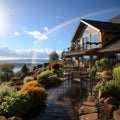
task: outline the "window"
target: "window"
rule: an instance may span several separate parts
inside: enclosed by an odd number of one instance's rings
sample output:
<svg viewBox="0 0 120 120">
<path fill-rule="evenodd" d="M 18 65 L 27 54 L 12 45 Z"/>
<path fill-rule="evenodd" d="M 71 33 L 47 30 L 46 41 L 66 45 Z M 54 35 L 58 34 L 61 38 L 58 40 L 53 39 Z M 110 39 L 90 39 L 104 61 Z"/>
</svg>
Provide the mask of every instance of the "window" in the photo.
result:
<svg viewBox="0 0 120 120">
<path fill-rule="evenodd" d="M 90 34 L 89 30 L 87 28 L 84 32 L 84 35 L 89 34 Z"/>
<path fill-rule="evenodd" d="M 97 48 L 98 46 L 98 42 L 99 42 L 98 38 L 98 34 L 96 33 L 97 34 L 93 34 L 91 39 L 92 41 L 91 40 L 92 44 L 92 48 Z"/>
</svg>

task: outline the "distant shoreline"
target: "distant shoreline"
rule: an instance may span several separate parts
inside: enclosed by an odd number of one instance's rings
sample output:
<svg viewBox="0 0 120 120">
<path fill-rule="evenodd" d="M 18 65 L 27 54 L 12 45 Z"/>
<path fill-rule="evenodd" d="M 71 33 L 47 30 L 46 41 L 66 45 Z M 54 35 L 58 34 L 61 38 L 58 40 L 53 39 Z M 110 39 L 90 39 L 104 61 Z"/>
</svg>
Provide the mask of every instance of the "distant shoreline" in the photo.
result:
<svg viewBox="0 0 120 120">
<path fill-rule="evenodd" d="M 15 65 L 15 67 L 13 71 L 16 72 L 20 70 L 21 70 L 21 68 L 24 64 L 28 65 L 26 66 L 30 68 L 33 66 L 37 65 L 41 65 L 45 63 L 48 63 L 48 59 L 16 59 L 12 60 L 0 60 L 0 66 L 5 63 L 10 63 Z"/>
<path fill-rule="evenodd" d="M 15 69 L 14 67 L 13 72 L 15 73 L 21 70 L 22 67 L 25 63 L 29 69 L 30 68 L 33 66 L 39 65 L 43 65 L 44 63 L 48 63 L 48 59 L 13 59 L 11 60 L 0 60 L 0 66 L 5 63 L 10 63 L 15 65 Z"/>
<path fill-rule="evenodd" d="M 0 65 L 1 65 L 5 63 L 12 63 L 16 65 L 16 66 L 20 66 L 24 64 L 29 65 L 27 66 L 32 65 L 36 65 L 46 63 L 48 62 L 48 59 L 16 59 L 8 60 L 10 59 L 6 60 L 0 60 Z"/>
</svg>

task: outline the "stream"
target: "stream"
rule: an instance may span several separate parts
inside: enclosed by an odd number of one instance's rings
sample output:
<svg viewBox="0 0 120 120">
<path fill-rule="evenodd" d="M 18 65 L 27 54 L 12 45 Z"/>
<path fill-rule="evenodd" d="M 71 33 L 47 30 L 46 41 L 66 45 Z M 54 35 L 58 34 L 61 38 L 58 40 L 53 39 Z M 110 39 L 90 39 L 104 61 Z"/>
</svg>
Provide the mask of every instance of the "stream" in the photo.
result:
<svg viewBox="0 0 120 120">
<path fill-rule="evenodd" d="M 36 116 L 34 118 L 30 118 L 27 120 L 77 120 L 76 116 L 75 116 L 73 111 L 70 109 L 72 109 L 72 105 L 71 100 L 70 98 L 66 96 L 66 92 L 70 90 L 69 89 L 73 88 L 71 86 L 71 82 L 69 81 L 63 81 L 61 85 L 57 87 L 51 88 L 48 90 L 48 95 L 46 103 L 46 105 L 45 109 Z"/>
</svg>

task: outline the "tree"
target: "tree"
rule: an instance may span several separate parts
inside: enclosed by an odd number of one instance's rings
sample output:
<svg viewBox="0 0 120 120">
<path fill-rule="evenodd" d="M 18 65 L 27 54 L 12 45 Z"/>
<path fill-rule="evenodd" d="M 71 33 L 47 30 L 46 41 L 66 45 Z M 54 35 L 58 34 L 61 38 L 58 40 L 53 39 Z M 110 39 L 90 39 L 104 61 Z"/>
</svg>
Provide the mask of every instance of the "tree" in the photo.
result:
<svg viewBox="0 0 120 120">
<path fill-rule="evenodd" d="M 28 68 L 26 65 L 27 64 L 24 64 L 21 69 L 21 73 L 24 75 L 27 74 L 29 69 Z"/>
<path fill-rule="evenodd" d="M 49 56 L 49 61 L 50 63 L 54 61 L 58 61 L 59 59 L 59 55 L 55 52 L 57 51 L 53 51 Z"/>
<path fill-rule="evenodd" d="M 0 80 L 2 81 L 6 81 L 10 80 L 13 75 L 13 70 L 15 66 L 13 65 L 15 64 L 7 63 L 3 63 L 5 64 L 1 65 L 0 70 Z"/>
</svg>

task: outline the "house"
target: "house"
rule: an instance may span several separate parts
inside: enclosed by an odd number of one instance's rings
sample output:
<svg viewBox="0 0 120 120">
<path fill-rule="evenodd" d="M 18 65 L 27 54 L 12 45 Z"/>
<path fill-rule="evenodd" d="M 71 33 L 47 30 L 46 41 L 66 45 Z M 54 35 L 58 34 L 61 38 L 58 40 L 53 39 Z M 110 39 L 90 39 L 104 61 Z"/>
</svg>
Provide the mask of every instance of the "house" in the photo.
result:
<svg viewBox="0 0 120 120">
<path fill-rule="evenodd" d="M 98 59 L 105 57 L 109 57 L 111 56 L 116 59 L 116 57 L 120 52 L 120 15 L 119 15 L 115 17 L 106 22 L 106 21 L 87 20 L 85 19 L 80 20 L 80 22 L 76 31 L 71 41 L 71 45 L 68 49 L 67 51 L 63 51 L 62 54 L 62 59 L 65 60 L 67 59 L 65 58 L 74 58 L 76 62 L 77 66 L 80 66 L 85 64 L 85 56 L 89 58 L 89 68 L 91 68 L 94 64 L 95 60 Z"/>
</svg>

